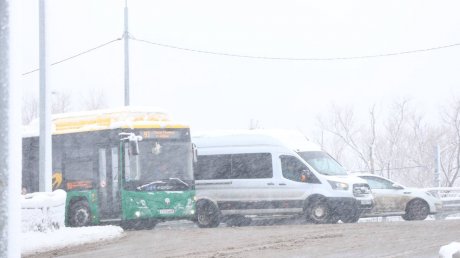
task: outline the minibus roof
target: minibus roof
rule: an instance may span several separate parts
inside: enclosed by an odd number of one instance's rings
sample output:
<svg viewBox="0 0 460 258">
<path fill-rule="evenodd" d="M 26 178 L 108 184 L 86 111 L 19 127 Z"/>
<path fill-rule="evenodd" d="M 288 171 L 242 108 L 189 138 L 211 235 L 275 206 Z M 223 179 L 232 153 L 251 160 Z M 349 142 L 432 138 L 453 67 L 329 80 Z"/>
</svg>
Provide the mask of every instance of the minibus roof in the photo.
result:
<svg viewBox="0 0 460 258">
<path fill-rule="evenodd" d="M 312 142 L 300 132 L 295 130 L 267 129 L 259 129 L 255 130 L 223 130 L 192 133 L 192 141 L 196 144 L 198 148 L 221 147 L 240 146 L 260 146 L 264 145 L 277 146 L 284 146 L 297 152 L 306 151 L 321 151 L 320 146 Z"/>
</svg>

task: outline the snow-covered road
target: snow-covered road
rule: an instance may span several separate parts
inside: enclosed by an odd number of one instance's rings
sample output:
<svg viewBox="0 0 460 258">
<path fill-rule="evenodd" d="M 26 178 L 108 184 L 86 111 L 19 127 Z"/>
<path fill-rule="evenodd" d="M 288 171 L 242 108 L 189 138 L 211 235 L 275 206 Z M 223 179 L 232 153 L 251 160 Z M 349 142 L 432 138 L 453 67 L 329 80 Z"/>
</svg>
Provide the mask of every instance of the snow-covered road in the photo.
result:
<svg viewBox="0 0 460 258">
<path fill-rule="evenodd" d="M 155 230 L 133 231 L 125 232 L 123 237 L 108 242 L 88 244 L 74 248 L 69 248 L 33 256 L 37 257 L 258 257 L 409 257 L 438 257 L 440 247 L 455 241 L 460 242 L 460 220 L 427 220 L 410 222 L 401 221 L 391 222 L 375 222 L 351 224 L 320 225 L 306 224 L 298 224 L 266 226 L 252 226 L 235 228 L 221 227 L 210 229 L 200 229 L 189 223 L 160 224 Z"/>
</svg>

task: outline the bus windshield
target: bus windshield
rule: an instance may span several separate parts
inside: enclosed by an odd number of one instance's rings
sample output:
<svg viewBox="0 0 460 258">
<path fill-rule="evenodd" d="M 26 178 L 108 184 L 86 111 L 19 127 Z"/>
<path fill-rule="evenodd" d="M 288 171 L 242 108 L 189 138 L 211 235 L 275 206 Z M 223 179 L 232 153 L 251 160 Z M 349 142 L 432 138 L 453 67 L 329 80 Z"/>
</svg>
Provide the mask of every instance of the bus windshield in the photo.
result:
<svg viewBox="0 0 460 258">
<path fill-rule="evenodd" d="M 334 159 L 328 154 L 324 152 L 320 151 L 308 151 L 306 152 L 298 152 L 297 154 L 316 170 L 318 172 L 325 175 L 347 175 L 347 173 L 343 167 Z"/>
<path fill-rule="evenodd" d="M 155 140 L 144 140 L 139 143 L 139 155 L 129 155 L 128 146 L 125 144 L 125 157 L 126 163 L 125 179 L 127 184 L 127 188 L 131 188 L 139 190 L 160 190 L 158 189 L 169 190 L 190 189 L 190 186 L 193 184 L 192 147 L 190 142 L 167 141 Z"/>
</svg>

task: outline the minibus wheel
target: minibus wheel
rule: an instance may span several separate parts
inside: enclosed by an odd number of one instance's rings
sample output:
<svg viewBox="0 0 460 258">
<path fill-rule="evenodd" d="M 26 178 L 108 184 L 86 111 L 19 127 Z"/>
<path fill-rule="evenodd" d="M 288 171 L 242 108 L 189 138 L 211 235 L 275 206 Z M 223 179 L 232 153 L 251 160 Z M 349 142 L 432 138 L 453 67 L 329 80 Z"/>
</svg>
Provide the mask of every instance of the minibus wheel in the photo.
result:
<svg viewBox="0 0 460 258">
<path fill-rule="evenodd" d="M 248 218 L 242 215 L 232 215 L 227 218 L 225 222 L 229 227 L 236 227 L 247 226 L 251 224 L 252 220 L 251 218 Z"/>
<path fill-rule="evenodd" d="M 219 225 L 220 221 L 220 213 L 218 208 L 216 205 L 209 201 L 200 201 L 196 204 L 196 208 L 197 214 L 196 221 L 197 225 L 201 228 L 207 228 L 216 227 Z"/>
<path fill-rule="evenodd" d="M 342 215 L 340 218 L 340 220 L 344 223 L 356 223 L 360 218 L 361 214 L 358 210 L 354 209 L 352 210 L 350 210 L 346 215 Z"/>
<path fill-rule="evenodd" d="M 331 211 L 325 199 L 323 198 L 314 198 L 316 199 L 309 200 L 305 211 L 306 213 L 306 219 L 310 222 L 317 224 L 331 223 L 331 220 L 332 216 Z"/>
</svg>

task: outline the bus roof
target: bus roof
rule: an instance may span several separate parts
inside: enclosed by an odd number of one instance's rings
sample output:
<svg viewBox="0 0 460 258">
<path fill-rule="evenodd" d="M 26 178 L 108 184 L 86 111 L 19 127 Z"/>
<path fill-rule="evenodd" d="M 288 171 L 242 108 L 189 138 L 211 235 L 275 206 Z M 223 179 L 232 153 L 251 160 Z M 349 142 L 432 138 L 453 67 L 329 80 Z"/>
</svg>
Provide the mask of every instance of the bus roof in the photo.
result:
<svg viewBox="0 0 460 258">
<path fill-rule="evenodd" d="M 311 141 L 301 133 L 295 130 L 269 129 L 258 129 L 254 130 L 237 130 L 211 131 L 198 133 L 194 134 L 192 131 L 192 141 L 196 144 L 198 148 L 217 147 L 240 146 L 270 145 L 275 146 L 284 146 L 296 152 L 303 151 L 321 151 L 321 147 Z"/>
<path fill-rule="evenodd" d="M 134 129 L 135 128 L 190 128 L 187 125 L 173 121 L 167 112 L 160 108 L 146 107 L 136 107 L 128 106 L 118 108 L 80 112 L 57 114 L 52 116 L 52 134 L 61 134 L 81 132 L 105 130 L 109 129 L 124 128 Z M 24 137 L 38 136 L 38 120 L 36 120 L 24 129 Z"/>
</svg>

